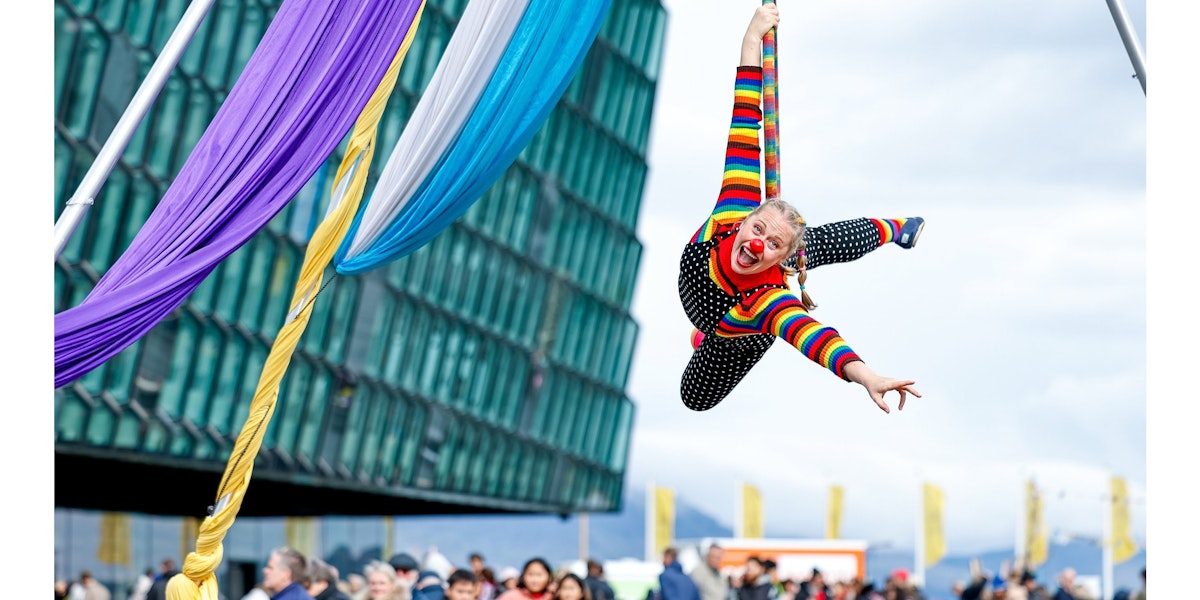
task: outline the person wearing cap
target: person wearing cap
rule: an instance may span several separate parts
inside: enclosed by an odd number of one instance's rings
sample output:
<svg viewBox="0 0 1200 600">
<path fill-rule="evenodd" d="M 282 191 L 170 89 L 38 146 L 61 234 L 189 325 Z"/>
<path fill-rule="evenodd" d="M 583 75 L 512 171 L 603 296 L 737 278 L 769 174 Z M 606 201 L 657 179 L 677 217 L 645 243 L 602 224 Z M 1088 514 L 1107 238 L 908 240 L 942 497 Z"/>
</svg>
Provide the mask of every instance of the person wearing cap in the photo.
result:
<svg viewBox="0 0 1200 600">
<path fill-rule="evenodd" d="M 519 583 L 520 573 L 516 568 L 509 566 L 501 569 L 497 578 L 499 584 L 498 594 L 507 591 L 512 590 L 517 588 Z"/>
<path fill-rule="evenodd" d="M 402 552 L 393 555 L 387 563 L 393 568 L 397 577 L 407 588 L 411 589 L 417 582 L 419 575 L 419 562 L 410 554 Z"/>
</svg>

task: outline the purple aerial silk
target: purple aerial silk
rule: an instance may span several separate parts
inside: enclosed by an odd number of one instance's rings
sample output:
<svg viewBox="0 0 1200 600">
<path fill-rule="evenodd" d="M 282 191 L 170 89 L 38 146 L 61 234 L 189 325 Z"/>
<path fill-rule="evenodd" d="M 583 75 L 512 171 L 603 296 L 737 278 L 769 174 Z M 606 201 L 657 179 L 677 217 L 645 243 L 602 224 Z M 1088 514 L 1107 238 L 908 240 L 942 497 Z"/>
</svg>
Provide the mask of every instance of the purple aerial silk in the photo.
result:
<svg viewBox="0 0 1200 600">
<path fill-rule="evenodd" d="M 166 193 L 130 245 L 79 305 L 55 315 L 55 388 L 69 384 L 133 344 L 180 305 L 224 259 L 244 244 L 289 202 L 345 137 L 381 80 L 412 25 L 422 0 L 285 0 L 245 68 Z"/>
</svg>

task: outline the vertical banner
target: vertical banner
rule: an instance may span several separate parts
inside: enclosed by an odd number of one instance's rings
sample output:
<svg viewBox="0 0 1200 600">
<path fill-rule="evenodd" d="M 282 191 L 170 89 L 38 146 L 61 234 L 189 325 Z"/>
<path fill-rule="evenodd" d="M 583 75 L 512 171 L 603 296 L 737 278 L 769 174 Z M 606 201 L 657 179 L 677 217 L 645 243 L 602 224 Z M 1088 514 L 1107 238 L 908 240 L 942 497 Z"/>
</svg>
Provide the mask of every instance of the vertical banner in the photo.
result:
<svg viewBox="0 0 1200 600">
<path fill-rule="evenodd" d="M 314 517 L 287 517 L 285 521 L 286 535 L 286 546 L 296 550 L 308 557 L 319 556 L 316 552 L 316 525 Z"/>
<path fill-rule="evenodd" d="M 740 524 L 740 533 L 738 537 L 756 539 L 762 538 L 764 534 L 764 523 L 761 494 L 757 487 L 743 483 L 740 490 L 740 513 L 737 517 Z"/>
<path fill-rule="evenodd" d="M 828 509 L 826 528 L 826 538 L 835 540 L 840 538 L 840 526 L 843 510 L 843 487 L 836 485 L 832 485 L 829 490 Z"/>
<path fill-rule="evenodd" d="M 674 538 L 675 512 L 673 489 L 656 488 L 656 529 L 655 542 L 656 548 L 655 555 L 659 556 L 670 544 Z"/>
<path fill-rule="evenodd" d="M 118 513 L 106 512 L 101 515 L 100 526 L 99 543 L 97 549 L 97 558 L 104 564 L 131 566 L 130 550 L 131 542 L 131 524 L 129 515 Z"/>
<path fill-rule="evenodd" d="M 1048 534 L 1044 524 L 1044 507 L 1042 497 L 1033 480 L 1031 479 L 1026 482 L 1025 529 L 1024 555 L 1026 559 L 1027 568 L 1033 570 L 1042 565 L 1048 558 L 1049 545 Z"/>
<path fill-rule="evenodd" d="M 946 548 L 943 530 L 944 495 L 942 491 L 933 484 L 924 483 L 924 511 L 924 534 L 925 544 L 923 561 L 925 566 L 935 565 L 946 553 Z"/>
<path fill-rule="evenodd" d="M 394 516 L 385 516 L 383 519 L 383 525 L 384 537 L 382 547 L 382 560 L 388 560 L 394 553 L 393 549 L 394 529 Z"/>
<path fill-rule="evenodd" d="M 1123 478 L 1114 476 L 1111 480 L 1111 493 L 1112 537 L 1111 544 L 1113 565 L 1129 560 L 1137 553 L 1138 547 L 1132 536 L 1128 494 L 1126 483 Z"/>
<path fill-rule="evenodd" d="M 200 522 L 199 518 L 189 517 L 183 517 L 181 520 L 181 547 L 180 556 L 186 558 L 190 552 L 194 551 L 193 542 L 198 539 Z"/>
<path fill-rule="evenodd" d="M 651 494 L 648 499 L 649 513 L 647 523 L 649 531 L 647 537 L 649 543 L 647 561 L 656 561 L 660 559 L 663 551 L 669 546 L 674 537 L 674 497 L 673 490 L 652 485 L 649 489 Z"/>
</svg>

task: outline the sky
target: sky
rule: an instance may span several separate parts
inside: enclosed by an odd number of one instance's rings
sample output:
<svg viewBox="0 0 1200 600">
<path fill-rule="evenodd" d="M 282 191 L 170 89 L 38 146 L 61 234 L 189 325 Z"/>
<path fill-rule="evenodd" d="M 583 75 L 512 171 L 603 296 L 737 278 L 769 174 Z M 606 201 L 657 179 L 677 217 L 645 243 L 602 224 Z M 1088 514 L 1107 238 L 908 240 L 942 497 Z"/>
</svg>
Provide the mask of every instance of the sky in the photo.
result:
<svg viewBox="0 0 1200 600">
<path fill-rule="evenodd" d="M 737 486 L 746 481 L 762 491 L 767 529 L 823 537 L 829 486 L 845 489 L 842 536 L 902 547 L 914 545 L 922 482 L 937 485 L 945 495 L 945 530 L 950 553 L 1011 547 L 1016 538 L 1025 480 L 1031 477 L 1046 496 L 1046 526 L 1058 536 L 1102 536 L 1103 501 L 1111 475 L 1127 479 L 1135 539 L 1145 544 L 1147 461 L 1147 101 L 1105 2 L 926 2 L 781 3 L 778 41 L 781 192 L 812 225 L 853 218 L 923 216 L 927 223 L 916 249 L 886 246 L 855 262 L 812 269 L 806 287 L 818 305 L 813 318 L 836 329 L 878 374 L 914 380 L 922 396 L 885 415 L 857 384 L 845 383 L 779 341 L 728 398 L 709 412 L 691 413 L 679 401 L 679 378 L 692 350 L 676 286 L 680 250 L 711 209 L 719 189 L 741 38 L 758 2 L 751 0 L 672 0 L 648 158 L 650 170 L 637 230 L 644 250 L 632 311 L 641 328 L 627 391 L 638 405 L 627 482 L 635 487 L 654 483 L 732 524 Z M 1145 1 L 1124 3 L 1150 64 Z"/>
<path fill-rule="evenodd" d="M 862 216 L 923 216 L 928 223 L 917 249 L 883 248 L 855 263 L 815 268 L 808 278 L 818 321 L 836 328 L 879 374 L 913 379 L 924 396 L 885 416 L 855 384 L 844 383 L 779 343 L 722 405 L 702 414 L 686 410 L 678 398 L 678 380 L 689 354 L 687 323 L 675 290 L 679 250 L 709 210 L 718 190 L 738 44 L 757 0 L 662 0 L 670 14 L 648 161 L 651 167 L 637 231 L 645 249 L 632 311 L 642 328 L 627 391 L 638 406 L 626 481 L 630 490 L 653 483 L 674 489 L 680 498 L 732 523 L 735 487 L 749 481 L 763 492 L 767 528 L 820 536 L 828 485 L 842 485 L 847 496 L 842 536 L 898 546 L 912 545 L 921 482 L 934 483 L 946 493 L 946 540 L 953 555 L 1013 544 L 1024 479 L 1033 477 L 1047 494 L 1046 522 L 1061 535 L 1099 536 L 1103 517 L 1100 500 L 1110 475 L 1125 477 L 1131 490 L 1134 537 L 1142 544 L 1153 531 L 1157 582 L 1186 581 L 1186 553 L 1172 552 L 1200 533 L 1190 497 L 1189 460 L 1196 456 L 1194 362 L 1200 321 L 1190 306 L 1189 266 L 1196 209 L 1197 95 L 1187 57 L 1198 56 L 1200 43 L 1182 29 L 1200 16 L 1196 6 L 1125 0 L 1151 72 L 1150 97 L 1143 95 L 1105 2 L 926 2 L 785 3 L 779 33 L 782 190 L 812 224 Z M 36 259 L 10 261 L 1 359 L 11 390 L 3 447 L 9 484 L 8 511 L 39 532 L 53 528 L 52 270 L 38 263 Z M 43 222 L 42 229 L 15 226 L 2 238 L 10 258 L 52 246 L 48 202 L 29 201 L 53 193 L 53 145 L 43 128 L 52 117 L 52 3 L 12 6 L 4 40 L 10 89 L 9 118 L 3 160 L 11 169 L 10 223 Z M 26 574 L 11 585 L 42 590 L 53 577 L 53 536 L 32 535 L 0 552 Z M 30 21 L 43 22 L 43 36 L 30 34 Z"/>
</svg>

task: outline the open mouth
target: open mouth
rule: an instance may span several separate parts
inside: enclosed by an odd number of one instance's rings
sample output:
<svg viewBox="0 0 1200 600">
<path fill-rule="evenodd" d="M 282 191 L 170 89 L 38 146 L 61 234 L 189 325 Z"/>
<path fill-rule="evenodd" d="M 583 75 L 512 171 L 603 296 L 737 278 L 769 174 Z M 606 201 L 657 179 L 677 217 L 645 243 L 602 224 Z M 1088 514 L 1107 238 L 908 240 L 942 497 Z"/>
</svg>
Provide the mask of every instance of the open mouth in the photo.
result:
<svg viewBox="0 0 1200 600">
<path fill-rule="evenodd" d="M 756 256 L 748 250 L 744 244 L 739 249 L 735 257 L 737 264 L 741 267 L 747 269 L 751 268 L 760 262 L 761 258 Z"/>
</svg>

